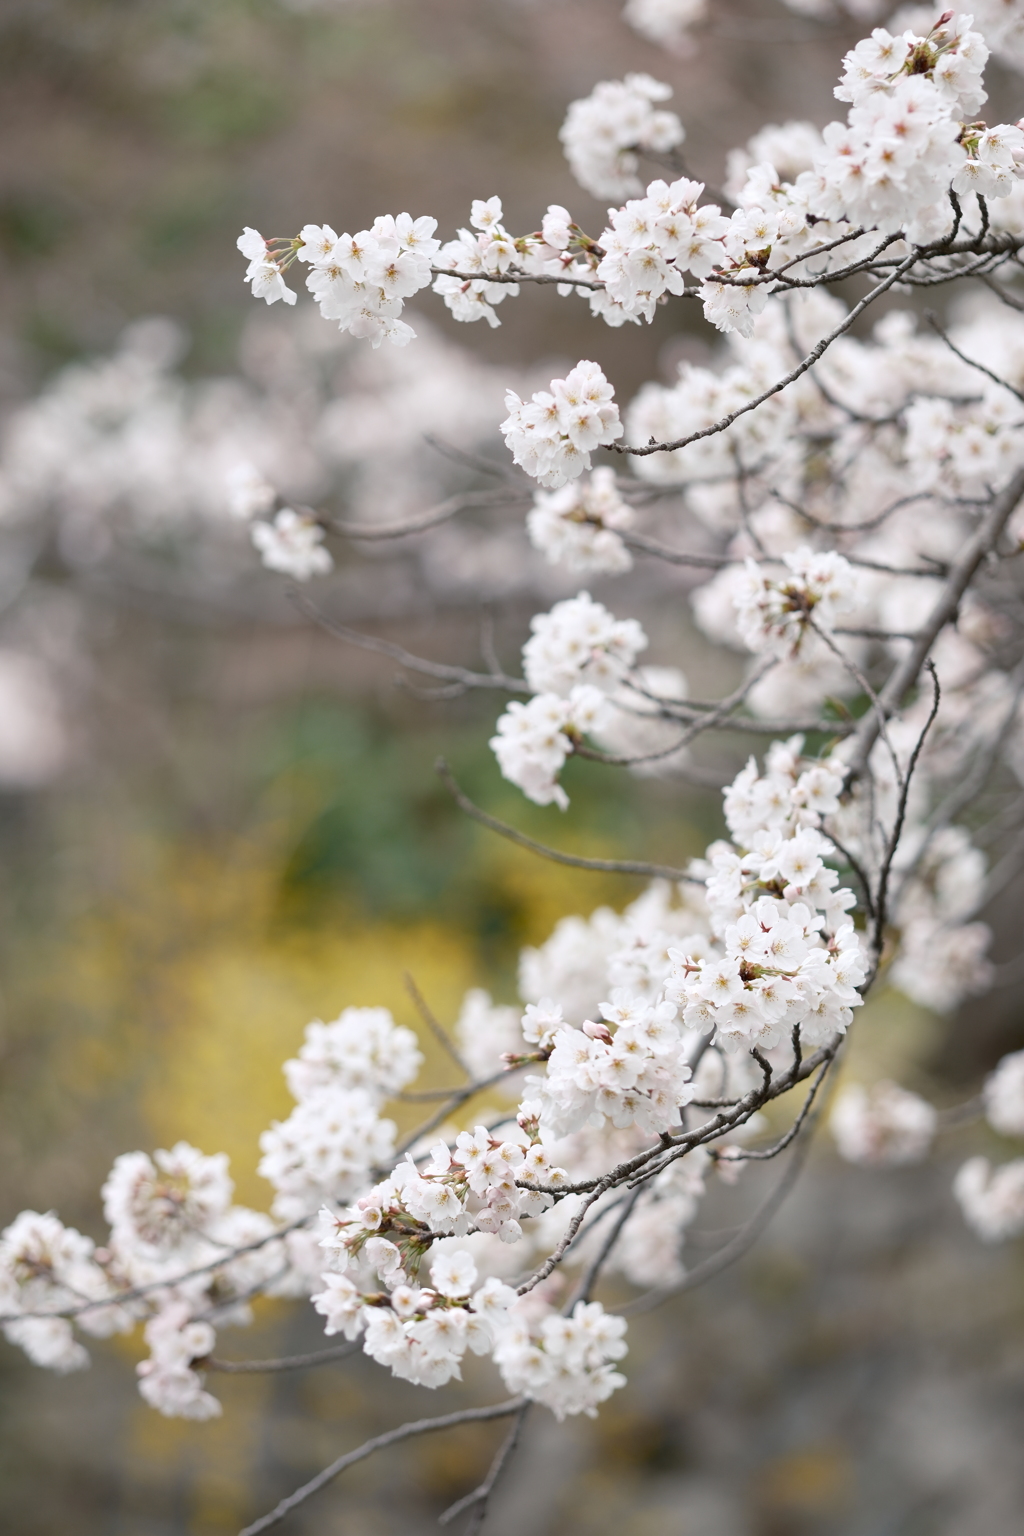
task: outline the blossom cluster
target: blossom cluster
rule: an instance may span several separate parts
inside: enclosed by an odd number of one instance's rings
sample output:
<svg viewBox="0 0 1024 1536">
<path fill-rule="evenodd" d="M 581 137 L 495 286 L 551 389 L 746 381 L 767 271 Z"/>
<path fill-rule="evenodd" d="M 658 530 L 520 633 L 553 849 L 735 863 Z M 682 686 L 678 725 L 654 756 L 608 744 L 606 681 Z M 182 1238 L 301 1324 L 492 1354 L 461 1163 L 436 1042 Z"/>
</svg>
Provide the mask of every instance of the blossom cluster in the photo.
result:
<svg viewBox="0 0 1024 1536">
<path fill-rule="evenodd" d="M 257 520 L 251 526 L 251 539 L 267 569 L 304 581 L 315 575 L 327 575 L 333 568 L 333 558 L 324 545 L 325 531 L 315 518 L 288 508 L 280 508 L 271 521 Z"/>
<path fill-rule="evenodd" d="M 485 200 L 473 200 L 470 220 L 473 230 L 461 229 L 456 240 L 444 244 L 439 251 L 436 263 L 445 270 L 436 279 L 432 290 L 444 298 L 446 306 L 456 320 L 468 323 L 484 318 L 492 329 L 501 324 L 494 308 L 506 298 L 518 296 L 518 284 L 487 281 L 487 275 L 504 276 L 516 259 L 523 242 L 515 242 L 503 225 L 503 208 L 498 196 Z M 453 276 L 450 268 L 461 275 Z"/>
<path fill-rule="evenodd" d="M 324 1215 L 331 1234 L 323 1243 L 332 1248 L 341 1269 L 360 1257 L 372 1237 L 374 1246 L 364 1255 L 381 1275 L 401 1269 L 403 1276 L 414 1275 L 437 1234 L 463 1236 L 472 1231 L 492 1233 L 506 1243 L 516 1243 L 522 1235 L 520 1216 L 540 1214 L 551 1203 L 548 1195 L 520 1186 L 518 1180 L 540 1181 L 555 1187 L 568 1178 L 563 1169 L 553 1166 L 545 1148 L 528 1142 L 517 1128 L 515 1138 L 499 1139 L 481 1125 L 458 1134 L 453 1152 L 443 1140 L 435 1143 L 422 1167 L 410 1156 L 396 1166 L 389 1178 L 375 1185 L 337 1218 Z"/>
<path fill-rule="evenodd" d="M 839 615 L 853 608 L 856 588 L 856 573 L 843 556 L 833 551 L 814 551 L 806 545 L 782 555 L 787 573 L 780 578 L 748 558 L 743 577 L 734 590 L 737 630 L 750 651 L 775 649 L 783 654 L 796 652 L 811 623 L 831 629 Z"/>
<path fill-rule="evenodd" d="M 63 1373 L 87 1366 L 88 1352 L 75 1338 L 71 1321 L 57 1314 L 86 1300 L 101 1301 L 111 1290 L 105 1272 L 95 1260 L 95 1245 L 88 1237 L 62 1224 L 55 1214 L 26 1210 L 0 1234 L 0 1309 L 5 1315 L 30 1314 L 4 1323 L 3 1332 L 10 1343 L 20 1346 L 35 1364 Z M 99 1307 L 84 1311 L 80 1325 L 88 1332 L 100 1337 L 131 1327 L 131 1321 L 116 1308 Z"/>
<path fill-rule="evenodd" d="M 556 778 L 583 735 L 594 733 L 606 719 L 609 706 L 605 695 L 593 685 L 579 685 L 572 688 L 566 699 L 555 693 L 539 693 L 526 703 L 512 701 L 496 723 L 496 735 L 489 740 L 504 777 L 519 787 L 537 805 L 557 804 L 563 811 L 569 805 L 568 795 Z"/>
<path fill-rule="evenodd" d="M 535 1114 L 544 1132 L 557 1139 L 589 1125 L 601 1126 L 607 1120 L 620 1129 L 635 1124 L 650 1133 L 660 1133 L 677 1124 L 680 1107 L 693 1096 L 683 1037 L 676 1023 L 677 1006 L 668 999 L 651 1004 L 624 988 L 612 990 L 609 1000 L 601 1004 L 599 1021 L 586 1020 L 580 1030 L 564 1025 L 560 1006 L 544 998 L 538 1006 L 544 1012 L 548 1055 L 544 1077 L 527 1077 L 524 1112 Z"/>
<path fill-rule="evenodd" d="M 937 1111 L 925 1099 L 890 1081 L 879 1081 L 868 1090 L 862 1084 L 850 1083 L 837 1095 L 830 1123 L 840 1156 L 851 1163 L 881 1167 L 899 1166 L 922 1161 L 931 1149 L 938 1125 Z"/>
<path fill-rule="evenodd" d="M 550 692 L 566 698 L 578 684 L 591 685 L 606 693 L 612 693 L 632 669 L 639 653 L 647 647 L 647 637 L 635 619 L 618 620 L 600 603 L 593 600 L 587 592 L 580 592 L 577 597 L 559 602 L 546 614 L 535 616 L 531 622 L 531 636 L 522 651 L 525 678 L 534 693 Z"/>
<path fill-rule="evenodd" d="M 538 492 L 526 522 L 530 541 L 551 563 L 581 574 L 619 574 L 632 568 L 632 557 L 620 534 L 634 523 L 634 514 L 617 489 L 614 470 L 607 466 L 600 466 L 585 479 L 578 480 L 550 493 Z"/>
<path fill-rule="evenodd" d="M 405 300 L 431 283 L 431 261 L 441 246 L 433 236 L 437 220 L 404 214 L 378 216 L 371 229 L 338 236 L 330 226 L 307 224 L 294 242 L 267 243 L 258 232 L 248 227 L 238 241 L 239 250 L 251 260 L 246 276 L 256 295 L 273 304 L 280 297 L 293 304 L 296 296 L 284 282 L 283 272 L 296 258 L 310 266 L 305 285 L 316 298 L 322 317 L 338 322 L 339 329 L 369 340 L 376 349 L 385 339 L 400 347 L 415 337 L 415 331 L 400 318 Z M 274 254 L 282 244 L 285 251 Z"/>
<path fill-rule="evenodd" d="M 340 1332 L 400 1378 L 433 1388 L 458 1377 L 467 1351 L 491 1358 L 508 1387 L 563 1414 L 592 1413 L 622 1382 L 625 1323 L 588 1296 L 600 1268 L 662 1291 L 683 1281 L 683 1242 L 710 1173 L 735 1180 L 775 1085 L 797 1086 L 810 1048 L 826 1070 L 876 971 L 923 1005 L 945 1012 L 988 984 L 987 861 L 956 818 L 956 789 L 999 758 L 1024 782 L 1024 726 L 1000 547 L 993 545 L 982 596 L 946 585 L 996 495 L 1024 468 L 1024 321 L 988 300 L 953 313 L 947 334 L 922 334 L 913 316 L 894 310 L 866 336 L 840 297 L 777 287 L 792 262 L 810 282 L 877 255 L 889 275 L 923 241 L 929 281 L 954 273 L 945 237 L 1024 239 L 1024 129 L 976 122 L 987 46 L 967 17 L 947 14 L 922 34 L 876 31 L 847 56 L 837 96 L 851 107 L 846 124 L 772 126 L 729 160 L 729 216 L 689 177 L 640 183 L 639 153 L 664 157 L 683 140 L 664 87 L 642 75 L 604 84 L 571 107 L 561 136 L 578 179 L 596 194 L 627 198 L 595 240 L 558 204 L 530 236 L 510 235 L 498 197 L 473 202 L 469 228 L 441 247 L 432 218 L 384 217 L 353 237 L 308 224 L 294 241 L 268 242 L 249 229 L 240 243 L 257 297 L 294 302 L 283 273 L 300 260 L 322 313 L 355 339 L 409 341 L 403 302 L 432 283 L 457 320 L 486 319 L 531 276 L 583 293 L 606 324 L 649 320 L 666 297 L 699 292 L 706 320 L 729 337 L 714 360 L 640 392 L 623 427 L 612 387 L 597 363 L 582 362 L 543 392 L 508 393 L 503 433 L 514 460 L 541 488 L 527 517 L 530 541 L 553 565 L 611 576 L 631 569 L 625 533 L 638 519 L 624 482 L 590 456 L 625 435 L 637 449 L 684 440 L 685 447 L 637 459 L 634 498 L 672 540 L 683 524 L 701 545 L 695 552 L 634 538 L 676 566 L 720 570 L 692 593 L 698 625 L 746 656 L 745 683 L 722 706 L 691 699 L 678 668 L 638 664 L 649 643 L 643 627 L 580 591 L 534 616 L 522 656 L 528 700 L 509 703 L 490 742 L 503 774 L 538 805 L 569 803 L 558 774 L 587 737 L 639 768 L 652 758 L 686 768 L 688 741 L 720 713 L 779 738 L 723 789 L 724 838 L 676 884 L 658 880 L 625 910 L 563 919 L 546 943 L 520 956 L 521 1009 L 469 991 L 454 1029 L 470 1081 L 400 1149 L 383 1106 L 410 1086 L 424 1061 L 415 1036 L 383 1008 L 347 1008 L 333 1022 L 314 1021 L 284 1072 L 296 1108 L 262 1134 L 260 1172 L 274 1190 L 271 1215 L 236 1205 L 226 1158 L 187 1145 L 119 1156 L 102 1192 L 110 1238 L 101 1248 L 51 1215 L 25 1211 L 0 1235 L 0 1327 L 37 1362 L 64 1371 L 87 1362 L 74 1328 L 99 1336 L 143 1323 L 151 1355 L 138 1369 L 141 1394 L 162 1413 L 204 1419 L 220 1411 L 203 1378 L 221 1323 L 244 1322 L 255 1293 L 309 1295 L 330 1336 Z M 924 1158 L 942 1122 L 933 1105 L 893 1083 L 843 1089 L 831 1120 L 842 1157 L 887 1168 Z M 330 568 L 323 527 L 297 494 L 278 498 L 271 469 L 233 461 L 227 498 L 269 566 L 302 579 Z M 1024 1232 L 1024 1157 L 995 1166 L 980 1156 L 961 1167 L 953 1190 L 972 1229 L 990 1241 Z M 398 406 L 368 415 L 358 386 L 320 425 L 385 451 L 402 423 L 419 437 L 424 414 L 403 404 L 444 391 L 410 371 Z M 1024 1051 L 1001 1061 L 981 1097 L 993 1133 L 1024 1137 Z M 882 708 L 868 679 L 898 665 L 925 632 L 937 682 L 910 678 Z M 630 0 L 634 21 L 649 33 L 675 38 L 701 5 Z M 492 1123 L 440 1119 L 486 1088 L 505 1106 Z M 606 1218 L 635 1174 L 637 1194 L 608 1243 Z M 561 1263 L 585 1267 L 586 1283 L 559 1292 Z M 878 725 L 873 747 L 856 757 L 863 723 Z M 849 869 L 865 893 L 861 911 L 841 872 Z M 1006 544 L 1024 542 L 1019 513 Z M 725 1106 L 711 1128 L 694 1117 Z"/>
<path fill-rule="evenodd" d="M 846 915 L 856 900 L 824 860 L 837 854 L 819 825 L 838 808 L 843 777 L 827 764 L 801 762 L 802 738 L 772 747 L 762 776 L 752 760 L 725 794 L 725 811 L 733 841 L 709 849 L 707 891 L 713 931 L 721 947 L 709 955 L 690 954 L 682 944 L 672 954 L 673 970 L 665 992 L 679 1006 L 687 1028 L 715 1031 L 714 1038 L 727 1050 L 773 1047 L 797 1028 L 806 1044 L 823 1044 L 848 1027 L 867 973 L 867 957 L 859 935 Z"/>
<path fill-rule="evenodd" d="M 684 51 L 688 42 L 687 29 L 705 19 L 708 11 L 708 0 L 627 0 L 623 15 L 625 20 L 639 33 L 651 41 L 679 52 Z"/>
<path fill-rule="evenodd" d="M 671 741 L 665 749 L 657 726 L 665 703 L 685 695 L 685 679 L 675 669 L 637 668 L 636 659 L 649 642 L 637 620 L 619 620 L 584 591 L 531 620 L 531 636 L 522 649 L 525 680 L 536 695 L 526 704 L 512 702 L 497 723 L 497 735 L 490 740 L 504 776 L 517 785 L 537 804 L 557 803 L 563 810 L 569 802 L 556 777 L 584 733 L 615 751 L 643 755 L 648 746 L 655 758 L 671 755 Z"/>
<path fill-rule="evenodd" d="M 402 1379 L 433 1388 L 461 1375 L 460 1363 L 468 1349 L 476 1354 L 492 1354 L 508 1389 L 547 1405 L 559 1419 L 582 1412 L 594 1414 L 598 1405 L 626 1380 L 610 1366 L 625 1354 L 625 1319 L 607 1315 L 600 1303 L 578 1303 L 568 1318 L 530 1296 L 520 1301 L 514 1290 L 493 1276 L 476 1289 L 479 1274 L 471 1253 L 463 1248 L 440 1252 L 430 1266 L 430 1285 L 411 1284 L 398 1266 L 383 1269 L 387 1290 L 366 1296 L 346 1273 L 328 1270 L 323 1276 L 325 1289 L 312 1298 L 314 1307 L 326 1318 L 326 1334 L 342 1332 L 351 1340 L 362 1335 L 364 1352 Z M 332 1248 L 335 1239 L 328 1236 L 323 1245 Z"/>
<path fill-rule="evenodd" d="M 677 115 L 654 105 L 670 97 L 671 88 L 643 74 L 628 74 L 623 81 L 600 82 L 588 97 L 573 102 L 559 134 L 571 169 L 579 183 L 595 197 L 622 196 L 639 191 L 637 151 L 666 152 L 678 146 L 686 136 Z"/>
<path fill-rule="evenodd" d="M 416 1077 L 422 1058 L 411 1030 L 396 1025 L 388 1010 L 380 1008 L 348 1008 L 332 1024 L 310 1023 L 299 1057 L 285 1064 L 286 1079 L 297 1104 L 286 1121 L 274 1123 L 259 1139 L 263 1155 L 258 1172 L 275 1187 L 274 1214 L 289 1220 L 313 1213 L 324 1201 L 344 1201 L 366 1180 L 371 1170 L 389 1160 L 395 1139 L 395 1123 L 379 1116 L 379 1105 Z"/>
<path fill-rule="evenodd" d="M 592 451 L 615 442 L 623 433 L 613 389 L 597 364 L 581 360 L 564 379 L 551 381 L 550 391 L 537 391 L 527 403 L 511 390 L 505 399 L 509 415 L 500 427 L 515 462 L 547 489 L 556 489 L 590 469 Z"/>
<path fill-rule="evenodd" d="M 983 1155 L 969 1159 L 959 1170 L 954 1185 L 954 1192 L 967 1222 L 985 1242 L 1001 1241 L 1024 1233 L 1024 1156 L 994 1167 Z M 1017 1051 L 1003 1058 L 983 1086 L 983 1101 L 986 1117 L 991 1127 L 1001 1136 L 1024 1139 L 1024 1051 Z"/>
<path fill-rule="evenodd" d="M 271 243 L 248 228 L 238 243 L 250 260 L 247 277 L 258 297 L 294 299 L 281 274 L 295 257 L 313 263 L 308 282 L 324 314 L 359 336 L 404 343 L 415 333 L 398 317 L 404 300 L 431 281 L 431 258 L 439 259 L 434 287 L 457 320 L 499 322 L 494 306 L 519 293 L 518 277 L 563 277 L 560 293 L 583 292 L 594 312 L 611 325 L 649 320 L 667 296 L 699 291 L 708 323 L 749 338 L 775 284 L 772 273 L 800 261 L 804 273 L 821 273 L 869 254 L 879 232 L 921 244 L 953 234 L 953 195 L 1005 199 L 1015 191 L 1024 163 L 1024 131 L 1017 125 L 976 123 L 988 47 L 968 16 L 947 12 L 923 36 L 908 31 L 896 37 L 879 27 L 847 55 L 837 97 L 851 105 L 846 123 L 832 122 L 819 134 L 805 123 L 770 129 L 754 143 L 762 158 L 747 154 L 731 160 L 730 191 L 737 205 L 727 218 L 716 203 L 700 204 L 705 186 L 686 177 L 643 185 L 638 178 L 638 150 L 662 157 L 682 142 L 683 128 L 675 114 L 653 106 L 671 94 L 669 87 L 641 74 L 599 84 L 590 96 L 571 103 L 561 134 L 567 157 L 580 184 L 598 196 L 627 197 L 597 240 L 586 236 L 564 207 L 550 206 L 540 232 L 516 237 L 505 228 L 500 198 L 473 201 L 469 228 L 442 247 L 433 237 L 435 220 L 385 216 L 359 235 L 337 238 L 329 226 L 307 226 L 295 240 Z M 687 291 L 687 272 L 702 286 Z"/>
</svg>

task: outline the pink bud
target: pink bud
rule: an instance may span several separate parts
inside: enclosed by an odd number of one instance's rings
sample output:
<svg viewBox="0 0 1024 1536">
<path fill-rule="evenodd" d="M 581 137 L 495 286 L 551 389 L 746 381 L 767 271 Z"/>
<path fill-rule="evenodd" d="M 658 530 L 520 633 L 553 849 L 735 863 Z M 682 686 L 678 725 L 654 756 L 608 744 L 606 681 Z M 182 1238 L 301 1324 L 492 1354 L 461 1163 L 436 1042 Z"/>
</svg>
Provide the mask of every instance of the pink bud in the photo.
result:
<svg viewBox="0 0 1024 1536">
<path fill-rule="evenodd" d="M 591 1038 L 607 1044 L 612 1044 L 612 1036 L 606 1025 L 602 1022 L 588 1021 L 583 1022 L 582 1031 Z"/>
</svg>

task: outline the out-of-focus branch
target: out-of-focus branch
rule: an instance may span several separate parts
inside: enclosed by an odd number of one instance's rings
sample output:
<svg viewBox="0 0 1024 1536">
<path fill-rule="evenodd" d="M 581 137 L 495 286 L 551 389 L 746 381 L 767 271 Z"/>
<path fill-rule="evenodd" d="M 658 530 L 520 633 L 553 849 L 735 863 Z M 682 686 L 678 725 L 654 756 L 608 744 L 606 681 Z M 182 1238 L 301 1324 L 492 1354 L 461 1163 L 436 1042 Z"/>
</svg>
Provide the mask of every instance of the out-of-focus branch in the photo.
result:
<svg viewBox="0 0 1024 1536">
<path fill-rule="evenodd" d="M 465 1074 L 468 1078 L 472 1078 L 472 1074 L 463 1057 L 426 1002 L 411 973 L 403 972 L 403 982 L 420 1016 L 442 1048 Z"/>
<path fill-rule="evenodd" d="M 438 758 L 435 765 L 436 772 L 461 810 L 491 830 L 541 856 L 566 865 L 606 873 L 616 873 L 699 883 L 681 869 L 643 861 L 598 859 L 585 857 L 550 848 L 485 812 L 465 795 L 444 759 Z"/>
<path fill-rule="evenodd" d="M 331 518 L 324 519 L 317 514 L 319 520 L 324 521 L 331 531 L 363 542 L 389 540 L 419 533 L 440 525 L 462 512 L 469 510 L 526 503 L 533 499 L 530 493 L 492 490 L 468 492 L 455 495 L 416 517 L 396 523 L 378 525 L 346 522 Z"/>
<path fill-rule="evenodd" d="M 804 1166 L 811 1142 L 811 1129 L 799 1142 L 785 1173 L 759 1208 L 732 1240 L 687 1273 L 681 1281 L 670 1287 L 653 1290 L 620 1308 L 623 1315 L 638 1315 L 652 1310 L 675 1295 L 695 1288 L 713 1278 L 741 1259 L 760 1238 L 795 1185 Z"/>
<path fill-rule="evenodd" d="M 252 1242 L 227 1250 L 215 1259 L 203 1265 L 194 1267 L 178 1275 L 128 1288 L 97 1300 L 89 1300 L 66 1307 L 47 1310 L 27 1311 L 11 1314 L 0 1314 L 0 1324 L 12 1323 L 24 1318 L 55 1317 L 74 1318 L 90 1312 L 128 1304 L 154 1293 L 215 1272 L 239 1257 L 262 1249 L 273 1242 L 281 1240 L 291 1232 L 307 1226 L 314 1217 L 304 1216 Z"/>
<path fill-rule="evenodd" d="M 1024 393 L 983 364 L 965 355 L 955 344 L 941 325 L 935 312 L 930 310 L 925 313 L 925 320 L 954 355 L 967 366 L 979 372 L 997 385 L 1016 397 L 1019 401 L 1024 402 Z"/>
<path fill-rule="evenodd" d="M 338 1458 L 308 1482 L 280 1501 L 270 1512 L 244 1528 L 238 1536 L 253 1536 L 279 1523 L 290 1512 L 332 1481 L 350 1466 L 389 1446 L 411 1437 L 455 1427 L 462 1424 L 507 1417 L 520 1411 L 526 1402 L 521 1396 L 491 1406 L 467 1409 L 433 1418 L 413 1421 L 366 1441 L 362 1446 Z"/>
<path fill-rule="evenodd" d="M 531 1402 L 525 1402 L 516 1414 L 511 1429 L 499 1448 L 484 1480 L 477 1488 L 454 1503 L 439 1516 L 438 1523 L 442 1525 L 448 1524 L 460 1514 L 472 1508 L 475 1512 L 463 1536 L 475 1536 L 482 1526 L 490 1496 L 516 1449 L 523 1424 L 531 1406 Z"/>
<path fill-rule="evenodd" d="M 933 700 L 929 714 L 914 746 L 901 786 L 896 816 L 880 872 L 875 904 L 874 932 L 875 962 L 876 969 L 881 955 L 887 916 L 888 891 L 892 868 L 904 826 L 910 788 L 919 758 L 928 734 L 937 715 L 941 699 L 941 691 L 937 673 L 933 663 L 929 659 L 925 664 L 931 674 L 933 689 Z"/>
<path fill-rule="evenodd" d="M 905 694 L 917 681 L 928 653 L 942 629 L 955 617 L 960 601 L 985 558 L 994 548 L 1024 494 L 1024 469 L 1020 469 L 994 499 L 990 509 L 951 567 L 941 594 L 927 620 L 922 626 L 908 653 L 893 671 L 879 697 L 886 713 L 898 708 Z M 854 753 L 850 756 L 848 773 L 851 780 L 862 775 L 879 732 L 879 720 L 873 710 L 863 717 L 858 729 Z"/>
<path fill-rule="evenodd" d="M 328 1364 L 348 1357 L 362 1349 L 358 1340 L 341 1345 L 305 1354 L 273 1359 L 228 1361 L 212 1356 L 192 1362 L 195 1368 L 206 1371 L 235 1374 L 273 1373 L 314 1367 L 323 1364 Z"/>
<path fill-rule="evenodd" d="M 467 688 L 481 688 L 496 689 L 518 694 L 528 694 L 532 691 L 524 680 L 490 673 L 479 673 L 460 666 L 434 662 L 411 653 L 395 643 L 351 629 L 324 614 L 302 594 L 296 591 L 292 597 L 299 608 L 318 625 L 346 643 L 390 657 L 411 670 Z"/>
</svg>

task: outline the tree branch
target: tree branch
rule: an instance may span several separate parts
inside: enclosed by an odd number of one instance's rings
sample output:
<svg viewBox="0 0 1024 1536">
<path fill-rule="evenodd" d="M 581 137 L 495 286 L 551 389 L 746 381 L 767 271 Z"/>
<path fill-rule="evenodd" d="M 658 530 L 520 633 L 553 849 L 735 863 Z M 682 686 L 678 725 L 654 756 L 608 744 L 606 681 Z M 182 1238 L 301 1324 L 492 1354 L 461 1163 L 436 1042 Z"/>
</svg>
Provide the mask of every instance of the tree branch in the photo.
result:
<svg viewBox="0 0 1024 1536">
<path fill-rule="evenodd" d="M 565 865 L 606 873 L 616 873 L 699 883 L 684 870 L 643 861 L 598 859 L 584 857 L 550 848 L 485 812 L 467 797 L 458 784 L 444 758 L 436 759 L 435 770 L 461 810 L 484 826 L 515 843 L 541 856 Z"/>
<path fill-rule="evenodd" d="M 1024 469 L 1019 469 L 1002 492 L 995 497 L 990 510 L 951 567 L 940 596 L 927 620 L 922 626 L 906 657 L 897 665 L 879 696 L 884 710 L 889 714 L 898 708 L 906 692 L 916 683 L 925 660 L 935 640 L 945 625 L 955 617 L 960 601 L 985 558 L 995 547 L 1005 527 L 1024 495 Z M 864 716 L 857 732 L 854 751 L 849 760 L 848 776 L 851 781 L 862 775 L 879 732 L 879 720 L 873 710 Z"/>
<path fill-rule="evenodd" d="M 332 1481 L 350 1466 L 389 1446 L 411 1437 L 450 1428 L 469 1422 L 490 1420 L 516 1414 L 524 1407 L 524 1398 L 516 1397 L 505 1402 L 486 1407 L 467 1409 L 434 1418 L 413 1421 L 371 1439 L 355 1450 L 341 1456 L 313 1478 L 277 1504 L 270 1512 L 244 1528 L 238 1536 L 254 1536 L 280 1522 L 290 1512 Z"/>
</svg>

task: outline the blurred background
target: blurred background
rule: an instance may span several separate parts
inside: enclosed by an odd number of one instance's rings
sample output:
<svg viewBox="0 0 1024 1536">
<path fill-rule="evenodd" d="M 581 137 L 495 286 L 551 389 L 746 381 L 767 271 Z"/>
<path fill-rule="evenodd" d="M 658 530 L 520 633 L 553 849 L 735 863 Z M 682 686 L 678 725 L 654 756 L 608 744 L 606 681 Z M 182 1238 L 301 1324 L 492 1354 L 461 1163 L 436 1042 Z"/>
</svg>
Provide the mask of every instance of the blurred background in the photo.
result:
<svg viewBox="0 0 1024 1536">
<path fill-rule="evenodd" d="M 624 779 L 593 763 L 570 764 L 571 812 L 537 811 L 501 780 L 487 746 L 498 699 L 429 700 L 396 683 L 393 662 L 342 645 L 298 608 L 225 511 L 224 472 L 251 456 L 287 495 L 353 518 L 390 521 L 488 478 L 426 443 L 424 435 L 498 459 L 503 389 L 536 386 L 581 356 L 596 356 L 625 400 L 639 384 L 711 351 L 703 322 L 670 305 L 650 327 L 596 328 L 582 305 L 539 289 L 503 306 L 501 330 L 457 325 L 423 294 L 411 348 L 371 353 L 300 307 L 284 316 L 251 302 L 234 242 L 243 224 L 287 235 L 309 220 L 355 230 L 383 211 L 435 214 L 445 238 L 467 219 L 471 198 L 501 194 L 510 229 L 533 230 L 548 202 L 563 202 L 590 228 L 604 212 L 570 180 L 556 136 L 569 101 L 634 68 L 672 83 L 693 172 L 715 184 L 728 151 L 768 121 L 830 119 L 837 60 L 864 28 L 795 16 L 770 0 L 718 0 L 694 56 L 666 54 L 627 29 L 616 0 L 5 0 L 0 9 L 0 238 L 7 275 L 0 297 L 0 952 L 0 1222 L 31 1205 L 101 1236 L 98 1189 L 116 1153 L 185 1139 L 230 1154 L 241 1201 L 266 1204 L 255 1169 L 258 1132 L 290 1106 L 280 1069 L 310 1018 L 378 1002 L 415 1027 L 404 971 L 447 1021 L 469 985 L 514 1002 L 516 957 L 566 913 L 626 903 L 640 885 L 543 864 L 459 818 L 432 771 L 442 750 L 476 800 L 540 838 L 592 853 L 682 861 L 720 831 L 718 797 L 674 780 Z M 630 1324 L 629 1384 L 591 1425 L 535 1415 L 517 1471 L 492 1510 L 491 1536 L 947 1536 L 1007 1536 L 1020 1528 L 1024 1333 L 1021 1249 L 985 1250 L 959 1225 L 949 1175 L 981 1132 L 952 1133 L 931 1166 L 876 1175 L 839 1165 L 822 1137 L 800 1187 L 754 1253 L 710 1285 Z M 363 1358 L 299 1376 L 214 1378 L 226 1415 L 212 1426 L 162 1420 L 136 1396 L 138 1340 L 95 1345 L 91 1371 L 59 1381 L 0 1343 L 0 1508 L 17 1536 L 228 1536 L 341 1450 L 398 1421 L 495 1394 L 487 1368 L 436 1395 L 395 1382 Z M 313 588 L 323 611 L 431 656 L 476 666 L 489 639 L 512 671 L 531 613 L 579 585 L 541 565 L 509 510 L 468 517 L 394 549 L 335 547 L 336 573 Z M 848 1071 L 869 1081 L 890 1074 L 944 1104 L 964 1100 L 1002 1052 L 1024 1045 L 1024 1021 L 1012 987 L 942 1021 L 885 994 L 859 1020 Z M 420 1536 L 485 1467 L 503 1430 L 482 1424 L 359 1466 L 288 1528 L 320 1536 Z M 653 661 L 679 663 L 702 698 L 733 674 L 689 625 L 685 575 L 640 570 L 594 592 L 622 614 L 643 611 Z M 249 1333 L 226 1336 L 222 1354 L 264 1356 L 317 1347 L 309 1308 L 268 1302 Z M 710 1197 L 687 1243 L 696 1261 L 744 1219 L 778 1175 L 769 1167 Z M 1020 116 L 1019 80 L 992 68 L 999 117 Z"/>
</svg>

